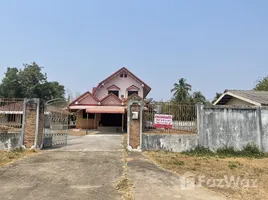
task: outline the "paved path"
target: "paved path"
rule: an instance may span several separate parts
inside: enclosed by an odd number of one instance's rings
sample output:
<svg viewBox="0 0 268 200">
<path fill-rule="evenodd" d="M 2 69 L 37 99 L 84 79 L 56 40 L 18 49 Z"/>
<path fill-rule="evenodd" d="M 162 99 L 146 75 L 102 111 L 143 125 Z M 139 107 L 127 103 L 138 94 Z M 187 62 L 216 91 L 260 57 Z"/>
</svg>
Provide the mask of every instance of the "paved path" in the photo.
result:
<svg viewBox="0 0 268 200">
<path fill-rule="evenodd" d="M 224 197 L 207 189 L 203 188 L 199 188 L 183 190 L 181 188 L 181 182 L 179 177 L 175 174 L 166 170 L 164 170 L 158 167 L 141 154 L 142 153 L 130 153 L 128 159 L 128 169 L 131 181 L 133 182 L 135 186 L 133 190 L 135 200 L 177 200 L 175 199 L 184 200 L 224 200 Z"/>
<path fill-rule="evenodd" d="M 121 196 L 116 190 L 114 186 L 116 181 L 123 174 L 122 145 L 122 135 L 106 135 L 71 136 L 68 141 L 68 146 L 47 150 L 43 150 L 40 154 L 29 157 L 2 168 L 0 168 L 0 200 L 10 199 L 15 200 L 56 200 L 60 199 L 65 200 L 82 200 L 86 199 L 99 200 L 121 200 Z M 133 192 L 136 200 L 172 200 L 176 199 L 187 200 L 196 200 L 215 199 L 220 200 L 225 199 L 207 189 L 201 188 L 190 191 L 181 190 L 180 185 L 179 178 L 172 173 L 161 169 L 149 161 L 139 153 L 130 153 L 128 160 L 128 173 L 131 180 L 134 184 Z"/>
<path fill-rule="evenodd" d="M 0 200 L 10 199 L 19 200 L 43 199 L 47 200 L 70 199 L 76 200 L 93 199 L 95 200 L 120 199 L 121 196 L 114 187 L 115 181 L 122 175 L 123 167 L 121 144 L 121 135 L 105 136 L 97 135 L 99 136 L 70 137 L 68 146 L 61 148 L 43 151 L 39 155 L 31 156 L 15 163 L 0 169 Z"/>
</svg>

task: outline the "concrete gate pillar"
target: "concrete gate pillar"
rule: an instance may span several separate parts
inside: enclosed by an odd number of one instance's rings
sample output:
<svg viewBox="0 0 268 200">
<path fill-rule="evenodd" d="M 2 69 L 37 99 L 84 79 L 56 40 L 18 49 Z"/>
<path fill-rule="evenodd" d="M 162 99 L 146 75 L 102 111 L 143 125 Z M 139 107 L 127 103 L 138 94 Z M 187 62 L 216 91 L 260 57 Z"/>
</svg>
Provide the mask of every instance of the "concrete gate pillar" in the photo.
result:
<svg viewBox="0 0 268 200">
<path fill-rule="evenodd" d="M 128 104 L 127 123 L 127 147 L 129 151 L 141 151 L 142 141 L 142 117 L 143 105 L 143 100 L 130 100 Z"/>
</svg>

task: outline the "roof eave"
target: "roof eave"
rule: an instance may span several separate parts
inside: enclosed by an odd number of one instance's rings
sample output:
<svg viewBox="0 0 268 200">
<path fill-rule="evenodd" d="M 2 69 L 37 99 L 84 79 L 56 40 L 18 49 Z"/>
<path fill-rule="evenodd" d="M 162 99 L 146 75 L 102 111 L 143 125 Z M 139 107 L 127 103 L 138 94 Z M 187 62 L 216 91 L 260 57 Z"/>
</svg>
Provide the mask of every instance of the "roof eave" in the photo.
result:
<svg viewBox="0 0 268 200">
<path fill-rule="evenodd" d="M 217 105 L 225 95 L 229 95 L 233 97 L 241 100 L 252 104 L 256 106 L 261 106 L 261 103 L 256 102 L 246 98 L 240 96 L 230 92 L 227 90 L 227 92 L 221 95 L 217 101 L 213 103 L 213 105 Z"/>
</svg>

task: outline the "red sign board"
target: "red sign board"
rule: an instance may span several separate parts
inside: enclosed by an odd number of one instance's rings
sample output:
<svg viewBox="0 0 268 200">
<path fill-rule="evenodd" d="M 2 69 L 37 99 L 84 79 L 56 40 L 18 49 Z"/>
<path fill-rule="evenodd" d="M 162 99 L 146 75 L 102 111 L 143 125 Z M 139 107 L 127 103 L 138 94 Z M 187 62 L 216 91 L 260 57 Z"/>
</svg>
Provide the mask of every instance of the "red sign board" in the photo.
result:
<svg viewBox="0 0 268 200">
<path fill-rule="evenodd" d="M 172 115 L 156 114 L 155 113 L 154 120 L 154 128 L 166 128 L 171 129 L 172 127 Z"/>
</svg>

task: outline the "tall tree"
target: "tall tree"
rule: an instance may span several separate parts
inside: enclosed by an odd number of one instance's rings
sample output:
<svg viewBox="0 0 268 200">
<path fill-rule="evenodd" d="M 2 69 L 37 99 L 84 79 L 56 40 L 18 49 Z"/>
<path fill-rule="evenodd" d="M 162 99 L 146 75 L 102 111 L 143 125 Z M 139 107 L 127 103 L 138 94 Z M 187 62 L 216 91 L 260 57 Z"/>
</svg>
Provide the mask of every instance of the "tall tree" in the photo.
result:
<svg viewBox="0 0 268 200">
<path fill-rule="evenodd" d="M 0 95 L 1 97 L 10 98 L 17 97 L 21 97 L 22 94 L 20 80 L 19 74 L 19 70 L 16 68 L 7 68 L 7 70 L 5 74 L 5 76 L 2 80 L 2 82 L 0 85 Z"/>
<path fill-rule="evenodd" d="M 64 98 L 64 92 L 65 94 L 64 86 L 55 81 L 53 82 L 48 82 L 46 73 L 42 73 L 42 68 L 34 62 L 30 64 L 23 64 L 24 68 L 19 70 L 16 68 L 7 68 L 7 72 L 6 72 L 1 84 L 0 85 L 0 96 L 7 98 L 41 98 L 47 101 L 48 100 L 56 98 Z"/>
<path fill-rule="evenodd" d="M 195 92 L 194 92 L 191 97 L 194 104 L 195 103 L 201 103 L 205 104 L 207 101 L 204 95 L 199 91 Z"/>
<path fill-rule="evenodd" d="M 216 94 L 213 100 L 212 99 L 212 104 L 217 101 L 222 94 L 223 93 L 216 93 Z"/>
<path fill-rule="evenodd" d="M 258 80 L 257 79 L 257 83 L 254 89 L 254 90 L 259 91 L 268 91 L 268 76 L 265 77 Z"/>
<path fill-rule="evenodd" d="M 182 103 L 187 102 L 188 99 L 190 95 L 189 94 L 190 90 L 191 92 L 191 85 L 187 83 L 185 78 L 181 78 L 178 83 L 174 83 L 173 88 L 174 89 L 171 89 L 172 94 L 173 92 L 173 99 L 175 102 L 179 102 Z"/>
</svg>

